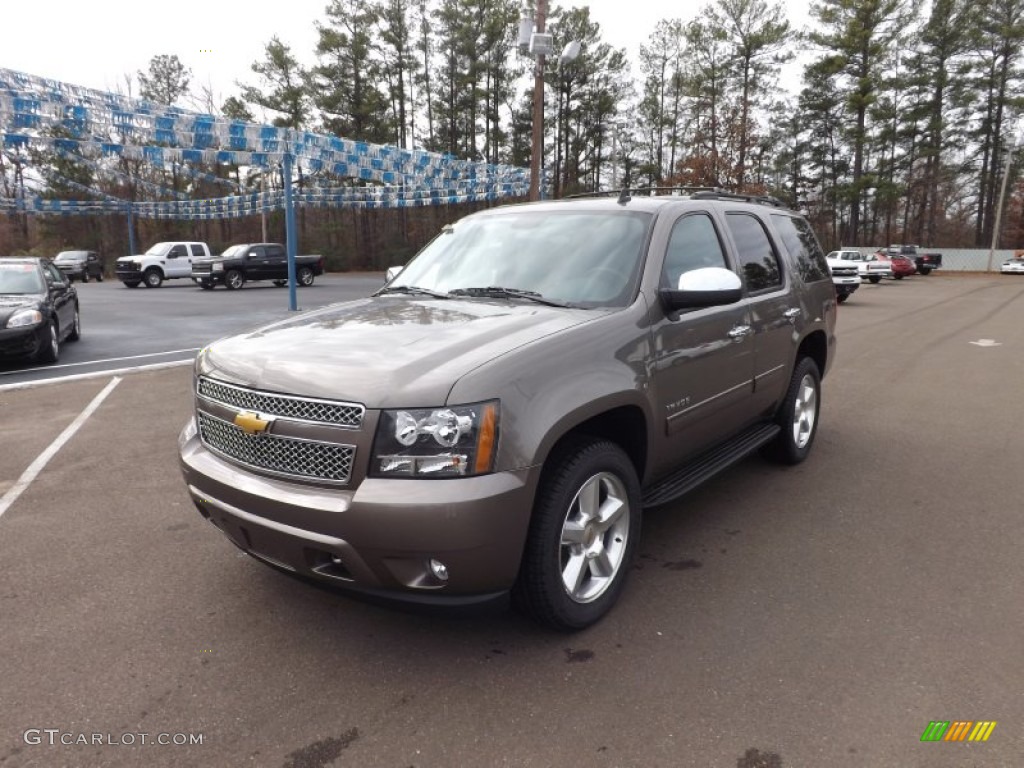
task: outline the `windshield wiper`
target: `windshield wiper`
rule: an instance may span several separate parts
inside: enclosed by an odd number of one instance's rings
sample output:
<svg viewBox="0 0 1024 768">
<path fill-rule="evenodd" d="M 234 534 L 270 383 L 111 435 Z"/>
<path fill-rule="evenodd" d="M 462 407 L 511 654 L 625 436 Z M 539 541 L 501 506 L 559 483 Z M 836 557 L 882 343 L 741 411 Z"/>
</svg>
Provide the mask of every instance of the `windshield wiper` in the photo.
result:
<svg viewBox="0 0 1024 768">
<path fill-rule="evenodd" d="M 376 295 L 381 295 L 389 293 L 397 293 L 409 295 L 422 295 L 442 299 L 447 299 L 451 297 L 448 294 L 416 286 L 396 286 L 386 287 L 378 291 Z"/>
<path fill-rule="evenodd" d="M 491 286 L 492 287 L 476 287 L 455 289 L 450 292 L 449 296 L 463 296 L 483 298 L 511 298 L 527 300 L 549 306 L 568 308 L 575 307 L 573 304 L 543 297 L 543 295 L 535 291 Z"/>
</svg>

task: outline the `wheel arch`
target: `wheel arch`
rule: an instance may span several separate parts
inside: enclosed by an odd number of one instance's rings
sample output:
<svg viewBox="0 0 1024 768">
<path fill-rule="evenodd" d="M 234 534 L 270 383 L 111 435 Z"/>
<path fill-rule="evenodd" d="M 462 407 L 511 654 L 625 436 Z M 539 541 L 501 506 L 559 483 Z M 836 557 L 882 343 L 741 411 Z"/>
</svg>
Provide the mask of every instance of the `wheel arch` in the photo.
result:
<svg viewBox="0 0 1024 768">
<path fill-rule="evenodd" d="M 642 483 L 646 469 L 648 456 L 648 429 L 646 416 L 642 408 L 635 404 L 622 404 L 610 407 L 596 414 L 578 414 L 568 417 L 547 435 L 541 446 L 541 461 L 544 473 L 549 470 L 551 458 L 559 454 L 567 444 L 581 438 L 605 439 L 620 446 L 629 458 L 635 468 L 638 480 Z"/>
<path fill-rule="evenodd" d="M 820 377 L 824 378 L 828 363 L 828 340 L 826 334 L 823 330 L 818 329 L 813 331 L 801 340 L 793 365 L 803 357 L 810 357 L 817 365 Z"/>
</svg>

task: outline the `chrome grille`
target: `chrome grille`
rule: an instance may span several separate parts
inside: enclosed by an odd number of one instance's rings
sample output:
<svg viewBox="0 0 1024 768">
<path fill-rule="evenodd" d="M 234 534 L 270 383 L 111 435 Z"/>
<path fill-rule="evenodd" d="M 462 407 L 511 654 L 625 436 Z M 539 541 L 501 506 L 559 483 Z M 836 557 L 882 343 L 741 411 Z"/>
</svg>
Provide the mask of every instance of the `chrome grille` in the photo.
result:
<svg viewBox="0 0 1024 768">
<path fill-rule="evenodd" d="M 856 267 L 832 267 L 832 274 L 836 276 L 855 276 L 859 273 Z"/>
<path fill-rule="evenodd" d="M 227 384 L 201 376 L 198 385 L 198 395 L 223 404 L 260 413 L 313 422 L 356 428 L 361 426 L 365 410 L 363 406 L 358 404 L 303 398 L 274 394 Z"/>
<path fill-rule="evenodd" d="M 204 445 L 226 457 L 255 468 L 282 475 L 341 483 L 348 482 L 352 470 L 355 452 L 354 446 L 284 437 L 264 433 L 253 435 L 246 434 L 240 427 L 199 411 L 198 416 L 199 433 Z"/>
</svg>

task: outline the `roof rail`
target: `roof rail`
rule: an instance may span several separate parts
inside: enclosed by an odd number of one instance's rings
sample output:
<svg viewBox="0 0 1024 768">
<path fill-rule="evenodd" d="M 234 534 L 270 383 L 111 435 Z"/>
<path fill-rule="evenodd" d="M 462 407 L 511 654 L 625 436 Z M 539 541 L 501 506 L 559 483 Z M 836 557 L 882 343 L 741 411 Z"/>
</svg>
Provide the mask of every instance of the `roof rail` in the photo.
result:
<svg viewBox="0 0 1024 768">
<path fill-rule="evenodd" d="M 599 191 L 569 195 L 561 199 L 599 198 L 617 196 L 620 203 L 626 202 L 634 196 L 646 196 L 650 197 L 669 196 L 685 196 L 695 199 L 704 199 L 733 200 L 782 208 L 789 207 L 776 197 L 765 195 L 755 195 L 730 192 L 718 187 L 694 186 L 652 186 L 648 187 L 627 188 Z"/>
</svg>

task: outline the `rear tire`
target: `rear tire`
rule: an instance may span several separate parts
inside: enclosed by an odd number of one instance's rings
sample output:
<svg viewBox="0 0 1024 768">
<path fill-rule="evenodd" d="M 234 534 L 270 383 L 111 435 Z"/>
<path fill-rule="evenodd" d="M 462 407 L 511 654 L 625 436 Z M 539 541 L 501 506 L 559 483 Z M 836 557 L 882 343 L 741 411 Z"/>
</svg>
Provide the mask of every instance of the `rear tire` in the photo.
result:
<svg viewBox="0 0 1024 768">
<path fill-rule="evenodd" d="M 302 286 L 305 287 L 311 286 L 314 282 L 315 277 L 312 269 L 306 266 L 299 268 L 296 274 L 297 283 Z"/>
<path fill-rule="evenodd" d="M 640 487 L 633 464 L 620 446 L 609 441 L 581 436 L 566 443 L 549 459 L 537 494 L 519 577 L 513 589 L 513 598 L 517 606 L 538 622 L 556 629 L 572 631 L 584 628 L 598 621 L 612 608 L 622 592 L 640 536 L 641 516 Z"/>
<path fill-rule="evenodd" d="M 899 275 L 894 275 L 894 279 L 898 280 L 902 280 L 904 276 L 903 274 L 897 274 Z"/>
<path fill-rule="evenodd" d="M 871 284 L 878 284 L 881 280 L 881 276 L 872 276 L 868 278 Z"/>
<path fill-rule="evenodd" d="M 287 285 L 288 284 L 288 280 L 274 280 L 273 283 L 276 287 L 283 287 Z"/>
<path fill-rule="evenodd" d="M 932 270 L 930 269 L 932 268 L 922 268 L 919 270 L 921 275 L 925 276 L 929 275 Z"/>
<path fill-rule="evenodd" d="M 203 281 L 198 281 L 198 283 L 203 290 L 214 290 L 215 284 L 211 282 Z"/>
<path fill-rule="evenodd" d="M 81 281 L 82 283 L 86 283 L 89 281 L 89 277 L 87 272 L 84 272 L 81 277 Z"/>
<path fill-rule="evenodd" d="M 781 433 L 761 450 L 766 458 L 785 464 L 793 465 L 801 463 L 809 454 L 816 434 L 820 409 L 820 374 L 817 364 L 810 357 L 801 357 L 797 364 L 784 400 L 776 416 L 776 422 L 781 428 Z"/>
</svg>

